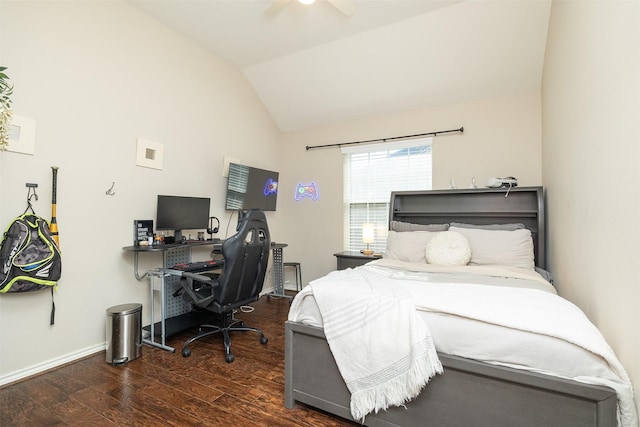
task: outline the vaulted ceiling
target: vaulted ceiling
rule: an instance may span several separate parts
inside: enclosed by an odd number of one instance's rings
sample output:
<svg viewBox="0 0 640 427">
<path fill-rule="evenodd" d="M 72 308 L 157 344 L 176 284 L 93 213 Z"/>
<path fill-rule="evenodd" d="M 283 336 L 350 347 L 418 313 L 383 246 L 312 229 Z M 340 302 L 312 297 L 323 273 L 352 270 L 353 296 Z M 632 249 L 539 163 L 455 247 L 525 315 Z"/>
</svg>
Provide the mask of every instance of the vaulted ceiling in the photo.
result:
<svg viewBox="0 0 640 427">
<path fill-rule="evenodd" d="M 277 0 L 287 4 L 276 12 L 268 11 L 275 0 L 128 0 L 136 7 L 194 40 L 238 68 L 246 77 L 282 131 L 296 130 L 405 110 L 448 104 L 491 96 L 520 92 L 540 88 L 551 0 L 346 0 L 354 10 L 348 17 L 326 0 L 318 0 L 312 5 L 303 5 L 294 0 Z"/>
</svg>

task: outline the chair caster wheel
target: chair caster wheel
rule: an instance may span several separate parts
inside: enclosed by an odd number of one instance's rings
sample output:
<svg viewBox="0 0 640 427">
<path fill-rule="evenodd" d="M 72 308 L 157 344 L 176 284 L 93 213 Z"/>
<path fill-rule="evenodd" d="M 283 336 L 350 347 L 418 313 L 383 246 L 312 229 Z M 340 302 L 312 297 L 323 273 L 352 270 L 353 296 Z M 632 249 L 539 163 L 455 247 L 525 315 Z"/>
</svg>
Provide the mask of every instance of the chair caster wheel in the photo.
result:
<svg viewBox="0 0 640 427">
<path fill-rule="evenodd" d="M 191 354 L 191 350 L 188 348 L 186 348 L 182 350 L 182 356 L 185 357 L 189 357 Z"/>
<path fill-rule="evenodd" d="M 261 336 L 260 341 L 260 342 L 262 345 L 266 345 L 268 342 L 268 338 L 264 336 Z"/>
<path fill-rule="evenodd" d="M 234 361 L 235 357 L 233 354 L 227 354 L 225 357 L 225 361 L 228 363 L 232 363 Z"/>
</svg>

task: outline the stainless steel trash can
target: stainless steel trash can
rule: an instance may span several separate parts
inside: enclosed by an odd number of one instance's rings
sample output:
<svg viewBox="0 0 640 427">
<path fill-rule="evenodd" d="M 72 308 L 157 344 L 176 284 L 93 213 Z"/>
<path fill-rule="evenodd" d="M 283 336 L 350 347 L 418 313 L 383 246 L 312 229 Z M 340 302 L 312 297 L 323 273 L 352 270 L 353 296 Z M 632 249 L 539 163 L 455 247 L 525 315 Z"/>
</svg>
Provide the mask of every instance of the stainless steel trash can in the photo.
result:
<svg viewBox="0 0 640 427">
<path fill-rule="evenodd" d="M 106 362 L 114 365 L 126 363 L 140 357 L 142 352 L 142 331 L 141 322 L 142 304 L 131 303 L 111 307 L 107 309 L 106 336 Z"/>
</svg>

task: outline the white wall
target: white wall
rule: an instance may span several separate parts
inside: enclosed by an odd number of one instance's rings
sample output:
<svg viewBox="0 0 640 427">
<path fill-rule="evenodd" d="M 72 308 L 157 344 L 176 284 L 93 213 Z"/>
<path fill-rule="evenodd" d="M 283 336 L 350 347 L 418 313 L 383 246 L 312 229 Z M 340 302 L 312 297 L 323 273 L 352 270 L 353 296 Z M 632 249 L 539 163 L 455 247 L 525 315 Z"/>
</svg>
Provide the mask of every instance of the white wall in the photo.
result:
<svg viewBox="0 0 640 427">
<path fill-rule="evenodd" d="M 137 282 L 133 275 L 133 255 L 121 249 L 132 243 L 132 220 L 154 218 L 156 194 L 170 194 L 212 197 L 212 214 L 223 220 L 221 230 L 226 230 L 228 215 L 224 210 L 225 181 L 222 176 L 223 156 L 230 156 L 253 166 L 279 170 L 279 132 L 241 74 L 206 51 L 123 2 L 1 2 L 1 64 L 7 67 L 14 87 L 14 113 L 36 119 L 35 155 L 0 152 L 0 224 L 6 224 L 26 209 L 27 182 L 38 183 L 39 200 L 34 205 L 37 214 L 51 218 L 51 165 L 59 166 L 57 212 L 63 256 L 63 275 L 55 296 L 57 310 L 55 326 L 49 326 L 50 292 L 0 296 L 0 383 L 48 363 L 55 363 L 98 349 L 105 341 L 105 309 L 113 305 L 139 301 L 145 307 L 143 316 L 148 323 L 147 281 Z M 136 140 L 139 136 L 164 144 L 164 169 L 158 170 L 135 166 Z M 160 255 L 141 256 L 141 271 L 161 263 Z M 272 229 L 278 229 L 278 212 L 270 214 Z M 104 194 L 115 180 L 115 197 Z"/>
<path fill-rule="evenodd" d="M 284 235 L 289 246 L 285 251 L 285 258 L 301 261 L 305 283 L 335 269 L 336 262 L 332 254 L 343 250 L 343 219 L 342 156 L 338 147 L 305 151 L 306 146 L 327 144 L 415 134 L 464 127 L 464 132 L 434 137 L 433 150 L 433 189 L 448 188 L 452 177 L 460 189 L 469 186 L 473 176 L 481 187 L 489 177 L 514 175 L 519 179 L 519 184 L 525 186 L 541 185 L 541 128 L 540 95 L 536 91 L 440 107 L 407 112 L 332 126 L 284 134 L 283 158 L 286 172 L 281 180 L 280 194 L 293 194 L 297 183 L 316 183 L 319 195 L 318 202 L 306 197 L 297 202 L 291 197 L 281 197 L 278 202 L 287 213 L 288 228 Z"/>
<path fill-rule="evenodd" d="M 547 193 L 549 245 L 550 264 L 561 294 L 581 307 L 601 331 L 629 373 L 636 388 L 636 406 L 640 407 L 640 302 L 640 227 L 637 218 L 640 207 L 640 14 L 640 2 L 601 2 L 597 1 L 575 2 L 555 1 L 552 8 L 544 71 L 542 101 L 543 117 L 543 178 Z"/>
</svg>

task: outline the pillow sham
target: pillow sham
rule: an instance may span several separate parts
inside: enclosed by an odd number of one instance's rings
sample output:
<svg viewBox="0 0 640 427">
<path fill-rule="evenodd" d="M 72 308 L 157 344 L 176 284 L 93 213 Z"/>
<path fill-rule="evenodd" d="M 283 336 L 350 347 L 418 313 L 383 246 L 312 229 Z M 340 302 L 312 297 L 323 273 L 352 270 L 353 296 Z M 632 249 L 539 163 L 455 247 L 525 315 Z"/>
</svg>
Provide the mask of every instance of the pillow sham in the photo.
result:
<svg viewBox="0 0 640 427">
<path fill-rule="evenodd" d="M 427 263 L 431 264 L 447 266 L 454 266 L 465 265 L 471 260 L 471 249 L 468 240 L 461 234 L 455 231 L 448 231 L 440 232 L 433 236 L 427 243 L 425 252 Z"/>
<path fill-rule="evenodd" d="M 387 237 L 387 245 L 383 257 L 395 260 L 418 263 L 426 263 L 425 253 L 425 249 L 430 239 L 440 232 L 423 231 L 401 232 L 390 230 Z"/>
<path fill-rule="evenodd" d="M 449 227 L 471 228 L 476 229 L 499 230 L 506 230 L 511 231 L 519 229 L 524 229 L 525 225 L 521 223 L 499 224 L 495 224 L 481 225 L 461 223 L 452 222 Z"/>
<path fill-rule="evenodd" d="M 445 231 L 449 228 L 449 224 L 417 224 L 405 222 L 397 221 L 390 221 L 390 230 L 398 232 L 419 231 Z"/>
<path fill-rule="evenodd" d="M 456 227 L 450 227 L 450 230 L 458 232 L 464 236 L 469 242 L 471 253 L 470 265 L 501 265 L 531 269 L 535 269 L 533 241 L 530 230 L 526 229 L 508 230 L 492 230 Z"/>
</svg>

